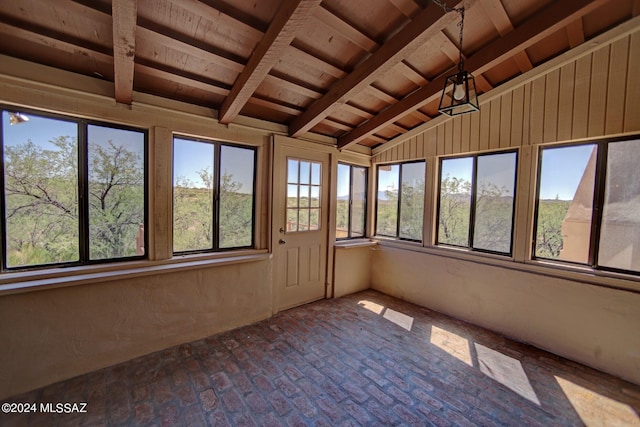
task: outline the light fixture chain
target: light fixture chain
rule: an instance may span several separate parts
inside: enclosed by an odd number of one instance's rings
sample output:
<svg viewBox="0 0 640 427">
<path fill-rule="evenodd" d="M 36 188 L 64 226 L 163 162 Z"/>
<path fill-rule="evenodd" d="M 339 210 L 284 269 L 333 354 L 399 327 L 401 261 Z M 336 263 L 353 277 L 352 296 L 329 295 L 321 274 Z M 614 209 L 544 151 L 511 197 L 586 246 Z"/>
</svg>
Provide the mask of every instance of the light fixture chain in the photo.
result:
<svg viewBox="0 0 640 427">
<path fill-rule="evenodd" d="M 464 68 L 464 61 L 462 49 L 463 43 L 463 35 L 464 23 L 465 7 L 463 6 L 457 8 L 453 8 L 449 6 L 442 0 L 432 0 L 435 4 L 439 6 L 447 13 L 452 12 L 456 12 L 460 14 L 461 19 L 459 23 L 457 24 L 460 28 L 459 37 L 459 60 L 458 67 L 460 72 L 462 72 Z"/>
</svg>

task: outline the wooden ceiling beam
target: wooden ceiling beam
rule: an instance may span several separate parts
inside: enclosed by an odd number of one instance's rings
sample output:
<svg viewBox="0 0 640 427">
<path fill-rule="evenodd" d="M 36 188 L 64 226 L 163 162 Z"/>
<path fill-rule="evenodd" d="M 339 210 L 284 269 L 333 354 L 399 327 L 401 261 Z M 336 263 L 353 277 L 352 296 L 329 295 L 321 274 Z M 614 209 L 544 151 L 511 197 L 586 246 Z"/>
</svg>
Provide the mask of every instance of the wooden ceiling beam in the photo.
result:
<svg viewBox="0 0 640 427">
<path fill-rule="evenodd" d="M 113 51 L 114 73 L 115 99 L 118 103 L 131 104 L 133 95 L 134 62 L 136 39 L 137 0 L 113 0 L 112 5 L 113 35 Z"/>
<path fill-rule="evenodd" d="M 501 1 L 499 0 L 481 0 L 484 8 L 501 37 L 502 37 L 515 29 Z M 526 52 L 523 50 L 514 55 L 514 59 L 522 73 L 532 70 L 533 66 L 529 57 Z"/>
<path fill-rule="evenodd" d="M 372 52 L 379 48 L 379 44 L 357 29 L 324 7 L 321 6 L 315 9 L 314 14 L 315 18 L 332 28 L 353 43 L 367 52 Z"/>
<path fill-rule="evenodd" d="M 568 24 L 566 28 L 567 34 L 569 41 L 570 48 L 573 48 L 585 42 L 585 38 L 584 31 L 583 22 L 581 18 L 580 18 Z"/>
<path fill-rule="evenodd" d="M 290 44 L 299 30 L 303 27 L 322 0 L 286 0 L 280 7 L 277 13 L 263 37 L 252 53 L 246 65 L 235 81 L 228 97 L 224 100 L 219 113 L 219 121 L 225 124 L 229 123 L 237 117 L 243 107 L 253 94 L 268 73 L 280 58 L 283 52 Z"/>
<path fill-rule="evenodd" d="M 289 127 L 289 135 L 296 137 L 302 135 L 354 96 L 383 75 L 399 62 L 406 58 L 425 43 L 433 34 L 456 20 L 455 14 L 446 14 L 437 4 L 430 2 L 425 9 L 421 10 L 412 21 L 407 24 L 354 70 L 344 78 L 336 82 L 324 96 L 316 101 L 302 114 L 293 120 Z"/>
<path fill-rule="evenodd" d="M 500 38 L 486 45 L 468 59 L 465 63 L 465 68 L 469 71 L 475 73 L 481 73 L 499 64 L 517 53 L 538 42 L 574 20 L 588 13 L 605 4 L 608 0 L 576 0 L 569 2 L 553 2 L 537 12 L 510 33 L 505 37 Z M 364 139 L 369 135 L 412 111 L 436 99 L 443 87 L 446 77 L 451 73 L 443 73 L 428 84 L 410 94 L 401 101 L 392 105 L 362 125 L 338 139 L 338 149 L 344 149 Z"/>
</svg>

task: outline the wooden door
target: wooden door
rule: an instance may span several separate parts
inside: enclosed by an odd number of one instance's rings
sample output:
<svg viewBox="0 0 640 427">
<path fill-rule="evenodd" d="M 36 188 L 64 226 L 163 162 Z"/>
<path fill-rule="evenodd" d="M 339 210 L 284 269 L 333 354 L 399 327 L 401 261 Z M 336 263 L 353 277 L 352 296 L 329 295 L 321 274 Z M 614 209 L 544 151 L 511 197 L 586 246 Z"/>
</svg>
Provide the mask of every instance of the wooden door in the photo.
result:
<svg viewBox="0 0 640 427">
<path fill-rule="evenodd" d="M 324 298 L 326 294 L 329 174 L 330 157 L 328 153 L 291 146 L 276 140 L 274 154 L 274 202 L 273 237 L 274 267 L 274 304 L 277 311 Z"/>
</svg>

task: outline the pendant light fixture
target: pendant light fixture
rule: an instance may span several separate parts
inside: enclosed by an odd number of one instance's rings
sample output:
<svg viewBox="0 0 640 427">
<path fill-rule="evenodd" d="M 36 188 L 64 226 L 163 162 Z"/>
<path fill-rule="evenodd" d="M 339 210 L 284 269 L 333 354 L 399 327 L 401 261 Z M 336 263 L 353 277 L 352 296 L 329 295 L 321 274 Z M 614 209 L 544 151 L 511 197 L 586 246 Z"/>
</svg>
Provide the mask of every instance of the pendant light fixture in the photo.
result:
<svg viewBox="0 0 640 427">
<path fill-rule="evenodd" d="M 460 27 L 459 40 L 459 56 L 458 69 L 457 73 L 447 76 L 438 107 L 439 112 L 452 116 L 479 111 L 474 75 L 464 69 L 464 60 L 462 51 L 465 8 L 463 7 L 452 9 L 448 7 L 440 1 L 433 0 L 438 4 L 447 12 L 459 12 L 461 19 L 458 25 Z"/>
</svg>

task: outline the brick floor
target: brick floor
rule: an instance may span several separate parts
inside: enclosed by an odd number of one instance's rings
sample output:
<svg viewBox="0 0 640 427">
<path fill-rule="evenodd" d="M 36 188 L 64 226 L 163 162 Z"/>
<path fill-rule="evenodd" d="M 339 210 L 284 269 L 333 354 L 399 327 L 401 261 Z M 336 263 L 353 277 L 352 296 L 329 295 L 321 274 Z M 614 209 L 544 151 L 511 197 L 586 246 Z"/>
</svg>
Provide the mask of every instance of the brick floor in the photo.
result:
<svg viewBox="0 0 640 427">
<path fill-rule="evenodd" d="M 589 425 L 640 425 L 640 387 L 471 325 L 373 291 L 368 291 L 334 300 L 325 300 L 283 312 L 266 321 L 158 352 L 12 398 L 12 402 L 87 402 L 86 414 L 0 414 L 0 425 L 70 425 L 303 426 L 400 425 L 469 426 L 481 425 L 538 426 Z"/>
</svg>

